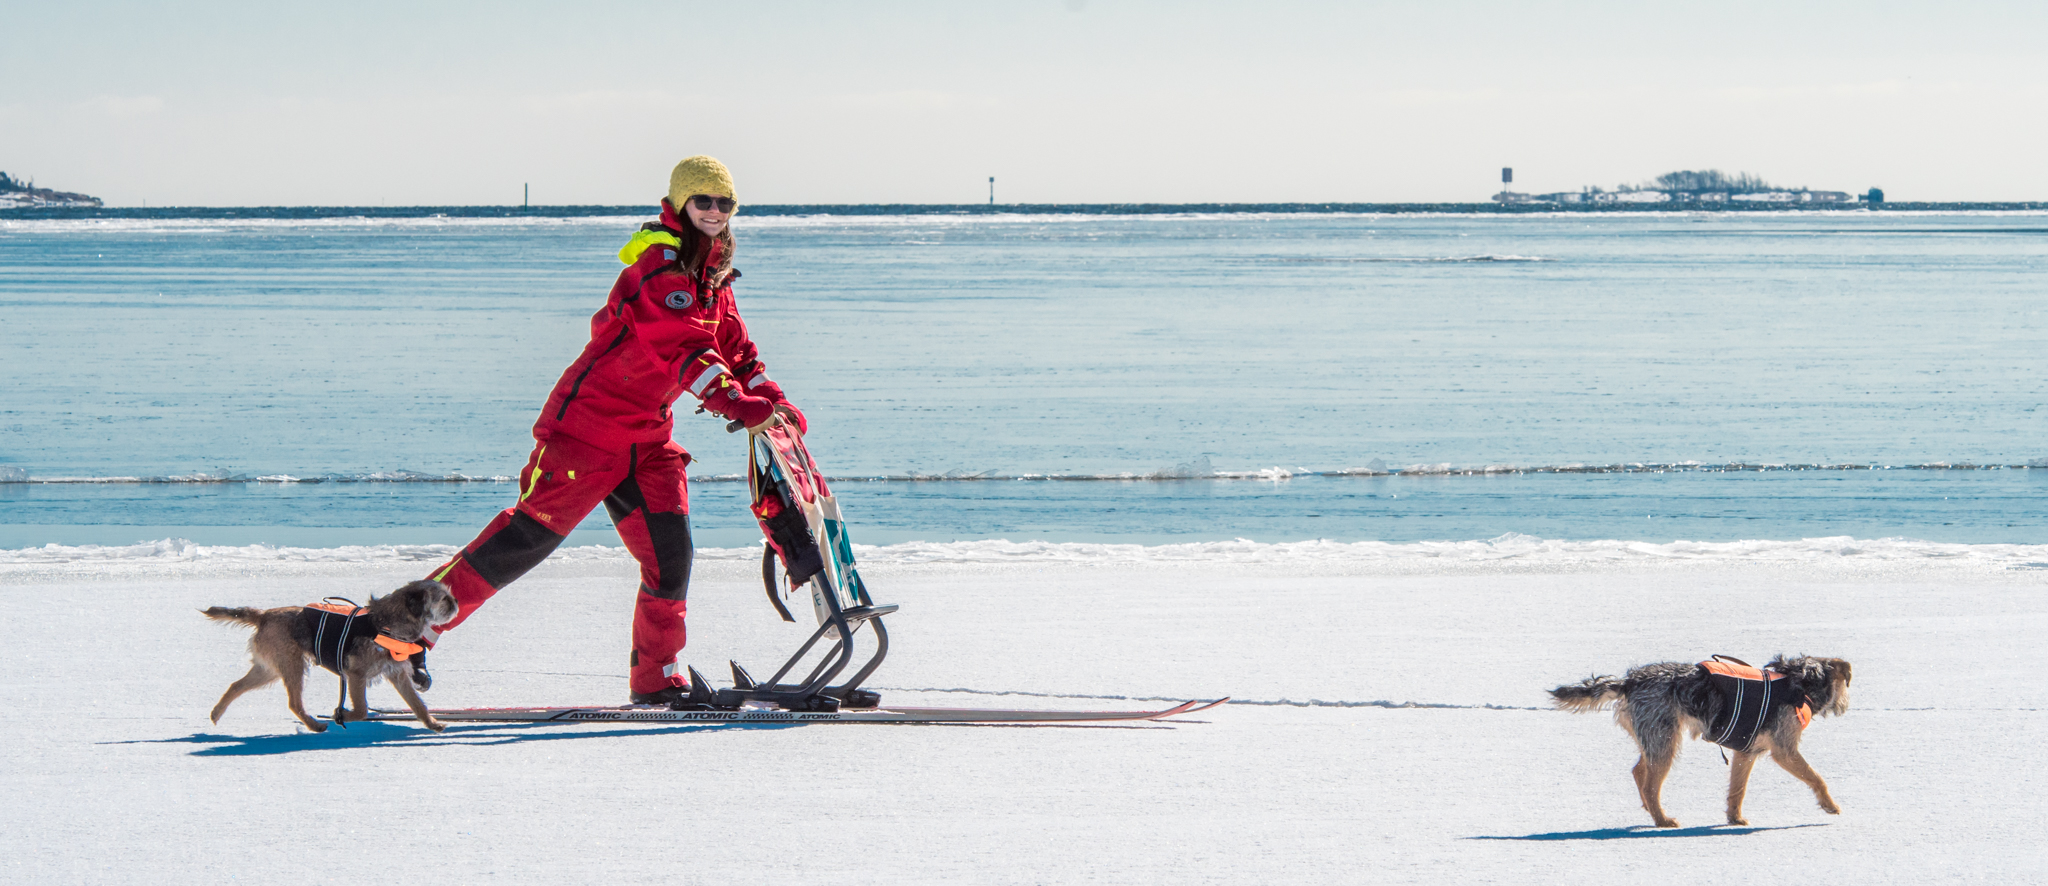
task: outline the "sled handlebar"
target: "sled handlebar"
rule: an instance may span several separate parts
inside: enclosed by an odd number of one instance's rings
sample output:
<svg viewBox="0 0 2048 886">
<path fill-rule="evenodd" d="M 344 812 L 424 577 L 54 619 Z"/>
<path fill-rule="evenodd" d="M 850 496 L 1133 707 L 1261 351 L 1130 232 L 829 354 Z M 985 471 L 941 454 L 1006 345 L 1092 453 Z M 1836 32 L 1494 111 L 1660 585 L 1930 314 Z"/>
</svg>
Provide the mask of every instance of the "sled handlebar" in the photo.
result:
<svg viewBox="0 0 2048 886">
<path fill-rule="evenodd" d="M 725 427 L 726 433 L 735 433 L 745 429 L 747 427 L 743 421 L 735 419 L 726 423 Z M 788 426 L 794 428 L 793 423 Z"/>
</svg>

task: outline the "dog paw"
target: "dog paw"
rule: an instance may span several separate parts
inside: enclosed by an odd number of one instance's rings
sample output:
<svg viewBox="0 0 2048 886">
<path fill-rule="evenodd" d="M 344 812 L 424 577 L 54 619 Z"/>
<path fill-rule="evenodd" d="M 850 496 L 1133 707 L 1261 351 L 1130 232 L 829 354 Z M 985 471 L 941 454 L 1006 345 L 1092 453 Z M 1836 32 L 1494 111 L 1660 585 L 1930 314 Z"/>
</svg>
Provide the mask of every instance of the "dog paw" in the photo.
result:
<svg viewBox="0 0 2048 886">
<path fill-rule="evenodd" d="M 1832 802 L 1825 802 L 1821 804 L 1822 811 L 1832 815 L 1837 815 L 1841 813 L 1840 807 Z"/>
<path fill-rule="evenodd" d="M 1737 816 L 1730 816 L 1727 823 L 1730 825 L 1741 826 L 1747 826 L 1751 823 L 1747 819 Z"/>
<path fill-rule="evenodd" d="M 437 720 L 427 720 L 423 722 L 426 727 L 437 733 L 444 731 L 447 727 L 447 723 Z"/>
<path fill-rule="evenodd" d="M 324 724 L 315 721 L 305 724 L 306 728 L 313 733 L 324 733 L 328 727 Z"/>
<path fill-rule="evenodd" d="M 1682 826 L 1675 819 L 1665 818 L 1656 821 L 1656 826 L 1660 828 L 1678 828 Z"/>
</svg>

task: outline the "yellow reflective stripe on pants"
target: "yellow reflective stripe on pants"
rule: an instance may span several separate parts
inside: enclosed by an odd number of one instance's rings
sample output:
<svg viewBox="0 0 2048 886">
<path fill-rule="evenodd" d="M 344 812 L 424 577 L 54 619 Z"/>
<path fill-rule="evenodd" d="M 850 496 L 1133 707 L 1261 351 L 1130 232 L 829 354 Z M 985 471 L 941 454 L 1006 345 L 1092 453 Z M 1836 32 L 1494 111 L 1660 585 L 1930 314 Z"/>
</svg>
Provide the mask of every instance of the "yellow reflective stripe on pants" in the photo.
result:
<svg viewBox="0 0 2048 886">
<path fill-rule="evenodd" d="M 542 445 L 534 460 L 534 468 L 524 485 L 519 501 L 523 502 L 530 496 L 537 485 L 543 472 L 541 466 L 542 460 L 545 455 L 546 447 Z"/>
</svg>

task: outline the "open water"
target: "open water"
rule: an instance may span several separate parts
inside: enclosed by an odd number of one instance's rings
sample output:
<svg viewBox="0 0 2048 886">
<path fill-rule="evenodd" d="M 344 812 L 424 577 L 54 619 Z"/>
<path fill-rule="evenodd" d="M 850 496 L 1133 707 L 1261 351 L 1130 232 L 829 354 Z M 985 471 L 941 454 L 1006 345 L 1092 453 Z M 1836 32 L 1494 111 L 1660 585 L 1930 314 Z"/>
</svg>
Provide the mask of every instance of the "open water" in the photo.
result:
<svg viewBox="0 0 2048 886">
<path fill-rule="evenodd" d="M 2048 290 L 2048 214 L 1811 212 L 1594 215 L 1268 214 L 739 216 L 740 306 L 774 373 L 812 421 L 811 448 L 831 474 L 859 541 L 1458 541 L 1507 535 L 1662 542 L 1855 537 L 1978 543 L 2048 543 Z M 641 217 L 386 218 L 0 218 L 0 549 L 184 538 L 207 544 L 461 544 L 512 499 L 535 410 L 581 344 L 619 266 L 612 255 Z M 739 546 L 756 539 L 737 482 L 745 447 L 711 418 L 685 416 L 677 438 L 697 456 L 692 515 L 702 545 Z M 600 509 L 571 543 L 616 543 Z"/>
</svg>

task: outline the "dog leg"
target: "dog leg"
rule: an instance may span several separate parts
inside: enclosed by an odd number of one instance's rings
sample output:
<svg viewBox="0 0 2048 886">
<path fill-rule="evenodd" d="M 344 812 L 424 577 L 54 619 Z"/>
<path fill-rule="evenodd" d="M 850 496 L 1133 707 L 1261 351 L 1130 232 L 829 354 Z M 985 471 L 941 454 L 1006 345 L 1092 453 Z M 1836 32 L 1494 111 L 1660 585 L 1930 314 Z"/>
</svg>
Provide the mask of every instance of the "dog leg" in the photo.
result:
<svg viewBox="0 0 2048 886">
<path fill-rule="evenodd" d="M 1734 756 L 1730 765 L 1730 781 L 1728 790 L 1726 811 L 1728 823 L 1732 825 L 1749 825 L 1742 813 L 1742 807 L 1746 792 L 1746 786 L 1760 752 L 1756 751 L 1738 751 Z"/>
<path fill-rule="evenodd" d="M 1674 828 L 1680 825 L 1665 813 L 1661 805 L 1661 788 L 1673 764 L 1678 750 L 1678 734 L 1661 720 L 1645 721 L 1638 716 L 1630 724 L 1635 727 L 1631 732 L 1642 755 L 1633 771 L 1644 807 L 1657 827 Z"/>
<path fill-rule="evenodd" d="M 213 708 L 210 715 L 211 722 L 217 724 L 230 704 L 244 694 L 273 682 L 278 679 L 277 675 L 262 663 L 253 663 L 249 672 L 232 684 Z"/>
<path fill-rule="evenodd" d="M 1678 822 L 1666 814 L 1661 806 L 1661 788 L 1672 767 L 1674 755 L 1666 755 L 1660 759 L 1656 758 L 1648 758 L 1648 767 L 1644 777 L 1643 795 L 1646 809 L 1650 814 L 1656 826 L 1664 828 L 1676 828 L 1680 826 Z"/>
<path fill-rule="evenodd" d="M 432 731 L 441 732 L 446 728 L 446 724 L 433 717 L 414 687 L 410 678 L 410 669 L 409 665 L 399 672 L 392 675 L 386 679 L 399 693 L 420 722 Z M 358 704 L 362 704 L 359 696 Z"/>
<path fill-rule="evenodd" d="M 337 724 L 343 725 L 346 729 L 346 723 L 362 719 L 361 715 L 351 718 L 346 715 L 346 705 L 349 693 L 349 687 L 352 681 L 348 677 L 343 677 L 338 680 L 338 693 L 337 702 L 333 715 L 333 720 Z"/>
<path fill-rule="evenodd" d="M 355 722 L 367 719 L 368 708 L 365 689 L 372 678 L 369 673 L 353 671 L 345 682 L 342 699 L 338 701 L 335 715 L 338 722 Z"/>
<path fill-rule="evenodd" d="M 287 693 L 287 700 L 290 711 L 312 732 L 319 733 L 326 731 L 327 726 L 308 714 L 303 705 L 303 680 L 306 670 L 305 661 L 301 660 L 280 662 L 280 678 L 283 682 Z"/>
<path fill-rule="evenodd" d="M 1814 793 L 1821 809 L 1829 814 L 1840 814 L 1840 808 L 1833 800 L 1823 779 L 1805 760 L 1795 747 L 1775 749 L 1772 754 L 1772 759 L 1793 776 L 1808 785 Z"/>
</svg>

